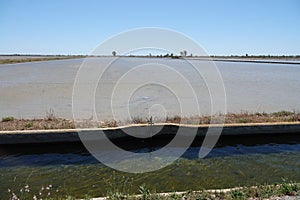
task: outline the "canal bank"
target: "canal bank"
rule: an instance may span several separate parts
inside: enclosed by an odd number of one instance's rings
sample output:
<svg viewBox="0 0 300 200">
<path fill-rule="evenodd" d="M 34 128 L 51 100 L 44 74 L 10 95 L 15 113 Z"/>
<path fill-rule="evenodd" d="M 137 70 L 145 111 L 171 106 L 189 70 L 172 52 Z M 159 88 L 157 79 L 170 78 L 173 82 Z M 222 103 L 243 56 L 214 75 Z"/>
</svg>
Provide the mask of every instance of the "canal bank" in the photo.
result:
<svg viewBox="0 0 300 200">
<path fill-rule="evenodd" d="M 137 137 L 145 138 L 149 137 L 149 130 L 151 130 L 151 137 L 173 137 L 177 134 L 183 137 L 190 136 L 196 132 L 196 137 L 204 137 L 210 128 L 210 136 L 222 130 L 221 137 L 236 137 L 245 136 L 249 137 L 268 136 L 278 136 L 283 135 L 296 136 L 300 135 L 300 122 L 278 122 L 274 123 L 248 123 L 238 124 L 212 125 L 183 125 L 168 123 L 159 123 L 150 126 L 146 124 L 134 124 L 120 127 L 89 129 L 67 129 L 45 130 L 31 130 L 9 131 L 0 131 L 0 145 L 19 144 L 30 144 L 53 143 L 71 143 L 80 142 L 80 134 L 85 135 L 85 134 L 94 135 L 96 139 L 103 140 L 104 136 L 109 138 L 111 140 L 131 140 L 133 137 L 125 133 L 135 133 Z"/>
<path fill-rule="evenodd" d="M 299 167 L 300 147 L 299 124 L 294 123 L 275 124 L 244 124 L 226 125 L 219 140 L 222 144 L 217 144 L 207 157 L 199 159 L 199 152 L 201 145 L 192 146 L 177 160 L 169 166 L 153 172 L 138 174 L 127 173 L 114 170 L 101 163 L 86 150 L 80 141 L 75 142 L 80 138 L 76 130 L 58 130 L 29 132 L 10 132 L 11 142 L 16 138 L 24 143 L 5 144 L 0 144 L 0 199 L 8 199 L 6 190 L 17 191 L 29 184 L 32 194 L 38 194 L 42 187 L 52 185 L 54 195 L 64 196 L 71 193 L 75 198 L 83 199 L 86 194 L 92 197 L 108 196 L 112 192 L 124 192 L 131 194 L 139 194 L 139 186 L 145 184 L 148 189 L 160 193 L 176 191 L 201 191 L 205 189 L 216 189 L 280 183 L 283 177 L 299 183 L 300 179 Z M 159 134 L 169 135 L 166 140 L 161 140 L 162 136 L 157 138 L 155 144 L 152 143 L 156 135 L 150 140 L 142 138 L 133 144 L 127 145 L 135 148 L 132 152 L 147 153 L 163 148 L 177 131 L 178 126 L 168 124 Z M 122 128 L 128 131 L 132 129 L 145 130 L 149 126 L 132 125 L 128 127 L 109 128 L 103 129 L 106 135 L 110 135 L 115 141 L 120 140 L 119 147 L 134 139 L 129 136 L 124 137 L 125 133 L 119 130 Z M 199 127 L 197 134 L 203 136 L 209 125 Z M 31 137 L 37 136 L 35 143 L 25 143 L 26 138 L 30 138 L 29 133 Z M 178 148 L 166 148 L 169 153 L 176 153 Z M 185 126 L 186 130 L 195 130 L 199 126 Z M 97 130 L 86 130 L 86 133 L 96 134 Z M 59 134 L 65 134 L 58 143 L 57 139 Z M 51 131 L 53 143 L 49 143 L 51 137 L 46 136 Z M 157 128 L 161 126 L 157 124 L 151 128 Z M 41 139 L 42 135 L 45 136 L 43 144 Z M 118 159 L 124 158 L 120 153 Z M 66 141 L 66 134 L 69 138 L 69 142 Z M 148 148 L 152 144 L 156 147 Z M 117 190 L 110 191 L 111 187 Z M 125 191 L 122 190 L 126 184 Z M 0 142 L 5 138 L 1 137 Z M 253 132 L 254 127 L 257 132 Z M 23 138 L 18 136 L 23 134 Z M 26 142 L 34 142 L 27 140 Z"/>
</svg>

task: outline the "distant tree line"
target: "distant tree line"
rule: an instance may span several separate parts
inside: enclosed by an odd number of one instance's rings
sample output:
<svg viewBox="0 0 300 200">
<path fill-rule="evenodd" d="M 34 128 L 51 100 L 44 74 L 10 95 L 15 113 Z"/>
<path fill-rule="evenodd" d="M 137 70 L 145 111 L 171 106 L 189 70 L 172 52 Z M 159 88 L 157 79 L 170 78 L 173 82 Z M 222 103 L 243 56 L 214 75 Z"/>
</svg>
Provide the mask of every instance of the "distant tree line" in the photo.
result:
<svg viewBox="0 0 300 200">
<path fill-rule="evenodd" d="M 228 55 L 224 56 L 216 55 L 207 55 L 201 56 L 193 55 L 192 53 L 188 55 L 187 51 L 185 50 L 179 52 L 179 55 L 175 55 L 172 53 L 163 54 L 157 55 L 152 55 L 150 52 L 149 55 L 139 55 L 141 56 L 133 55 L 127 55 L 130 57 L 149 57 L 168 58 L 172 58 L 177 59 L 185 57 L 189 57 L 206 58 L 247 58 L 258 58 L 264 59 L 269 58 L 286 59 L 284 58 L 293 59 L 299 59 L 300 57 L 300 55 L 250 55 L 246 53 L 247 54 L 241 55 Z M 112 56 L 117 56 L 117 52 L 116 51 L 112 51 Z"/>
</svg>

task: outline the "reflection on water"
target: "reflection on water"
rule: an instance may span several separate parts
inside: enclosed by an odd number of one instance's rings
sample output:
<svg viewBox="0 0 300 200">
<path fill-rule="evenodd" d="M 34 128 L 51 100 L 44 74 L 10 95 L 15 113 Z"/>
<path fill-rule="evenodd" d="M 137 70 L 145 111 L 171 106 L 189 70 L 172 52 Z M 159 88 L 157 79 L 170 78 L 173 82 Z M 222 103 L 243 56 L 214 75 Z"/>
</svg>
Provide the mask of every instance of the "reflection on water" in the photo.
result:
<svg viewBox="0 0 300 200">
<path fill-rule="evenodd" d="M 47 185 L 51 184 L 55 187 L 60 188 L 60 192 L 72 194 L 82 198 L 85 193 L 94 196 L 102 196 L 106 194 L 108 180 L 113 184 L 118 185 L 120 180 L 115 181 L 121 177 L 133 179 L 132 185 L 126 185 L 132 192 L 137 192 L 137 186 L 145 183 L 149 188 L 156 189 L 158 192 L 165 191 L 197 190 L 205 188 L 222 188 L 233 187 L 239 185 L 249 185 L 279 182 L 283 176 L 296 181 L 300 181 L 300 143 L 292 144 L 264 144 L 251 146 L 241 145 L 223 146 L 216 148 L 204 159 L 198 159 L 198 155 L 199 147 L 190 147 L 182 157 L 170 166 L 164 168 L 154 172 L 141 174 L 132 174 L 114 171 L 103 165 L 96 160 L 83 149 L 78 149 L 74 148 L 73 152 L 58 153 L 58 152 L 53 153 L 23 154 L 12 154 L 2 153 L 0 161 L 0 183 L 1 198 L 5 198 L 5 192 L 8 188 L 15 190 L 27 184 L 31 186 L 33 191 L 37 191 L 43 185 Z M 134 151 L 139 152 L 147 152 L 150 148 L 143 148 Z"/>
</svg>

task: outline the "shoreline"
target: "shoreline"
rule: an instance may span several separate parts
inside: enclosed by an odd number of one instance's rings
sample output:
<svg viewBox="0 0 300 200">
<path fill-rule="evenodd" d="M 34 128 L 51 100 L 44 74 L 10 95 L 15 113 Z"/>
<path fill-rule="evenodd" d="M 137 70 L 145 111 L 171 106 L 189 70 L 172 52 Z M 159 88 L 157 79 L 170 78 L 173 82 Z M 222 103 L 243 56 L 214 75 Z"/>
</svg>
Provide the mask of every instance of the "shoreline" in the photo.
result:
<svg viewBox="0 0 300 200">
<path fill-rule="evenodd" d="M 148 199 L 169 199 L 170 197 L 173 199 L 225 199 L 223 200 L 232 199 L 261 199 L 284 200 L 296 200 L 300 198 L 300 188 L 299 190 L 300 183 L 296 182 L 288 181 L 284 180 L 283 183 L 276 184 L 272 185 L 257 185 L 253 186 L 237 187 L 221 189 L 206 189 L 199 191 L 178 191 L 170 192 L 152 193 L 148 188 Z M 131 199 L 133 200 L 144 199 L 145 194 L 141 191 L 140 194 L 132 194 L 134 195 L 123 194 L 122 199 Z M 104 200 L 111 199 L 111 196 L 107 196 L 105 197 L 99 197 L 91 198 L 91 200 Z M 112 196 L 115 194 L 111 194 Z"/>
<path fill-rule="evenodd" d="M 275 59 L 257 59 L 257 60 L 253 58 L 239 58 L 235 59 L 229 58 L 213 58 L 209 59 L 201 58 L 191 58 L 188 60 L 195 60 L 206 61 L 223 62 L 227 62 L 244 63 L 255 63 L 272 64 L 291 64 L 298 65 L 300 64 L 300 60 L 293 60 Z"/>
<path fill-rule="evenodd" d="M 93 55 L 0 55 L 0 65 L 5 64 L 13 64 L 31 62 L 59 60 L 67 59 L 88 58 L 138 58 L 161 59 L 174 59 L 174 60 L 178 59 L 197 60 L 203 61 L 226 62 L 243 62 L 256 63 L 279 64 L 293 64 L 300 65 L 300 56 L 296 55 L 297 56 L 208 56 L 210 57 L 204 56 L 188 56 L 184 57 L 178 56 L 136 56 L 132 55 L 126 56 L 115 56 L 105 55 L 101 56 Z"/>
<path fill-rule="evenodd" d="M 295 123 L 300 122 L 300 113 L 295 111 L 287 111 L 283 110 L 283 111 L 269 113 L 261 112 L 251 113 L 247 112 L 235 113 L 220 114 L 211 116 L 207 115 L 185 117 L 181 117 L 176 115 L 172 117 L 168 116 L 164 119 L 154 118 L 151 122 L 146 118 L 138 117 L 134 117 L 130 120 L 118 121 L 110 119 L 95 121 L 91 119 L 88 120 L 76 121 L 69 119 L 61 118 L 57 117 L 53 112 L 46 113 L 45 118 L 31 119 L 18 119 L 11 116 L 3 117 L 1 122 L 0 118 L 0 131 L 32 130 L 41 130 L 64 129 L 89 128 L 115 128 L 122 127 L 134 124 L 137 125 L 146 125 L 150 123 L 156 124 L 163 124 L 186 125 L 197 126 L 201 125 L 203 126 L 207 126 L 215 124 L 224 124 L 228 125 L 239 124 L 272 123 Z"/>
<path fill-rule="evenodd" d="M 87 56 L 76 55 L 72 56 L 68 56 L 60 55 L 62 56 L 50 55 L 11 55 L 0 55 L 0 65 L 12 64 L 25 63 L 32 62 L 51 61 L 62 60 L 67 59 L 71 59 L 84 58 Z"/>
</svg>

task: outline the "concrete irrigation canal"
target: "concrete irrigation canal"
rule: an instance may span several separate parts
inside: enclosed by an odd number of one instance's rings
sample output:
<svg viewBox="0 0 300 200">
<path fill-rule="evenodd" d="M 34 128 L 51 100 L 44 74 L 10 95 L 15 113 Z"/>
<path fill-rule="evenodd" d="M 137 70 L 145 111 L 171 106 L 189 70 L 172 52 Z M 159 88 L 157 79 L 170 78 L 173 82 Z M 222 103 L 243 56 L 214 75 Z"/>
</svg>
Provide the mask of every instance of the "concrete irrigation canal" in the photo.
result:
<svg viewBox="0 0 300 200">
<path fill-rule="evenodd" d="M 154 172 L 138 174 L 134 174 L 116 171 L 102 164 L 91 155 L 80 141 L 77 130 L 47 130 L 25 131 L 14 131 L 0 132 L 0 183 L 0 190 L 6 192 L 8 188 L 13 191 L 19 191 L 21 187 L 28 184 L 32 190 L 38 192 L 42 187 L 50 184 L 61 194 L 71 194 L 81 199 L 87 194 L 91 196 L 106 196 L 109 187 L 118 188 L 125 188 L 130 193 L 137 193 L 140 185 L 146 184 L 149 188 L 158 192 L 165 192 L 222 188 L 229 188 L 239 186 L 245 186 L 261 184 L 270 184 L 281 182 L 283 177 L 299 182 L 300 178 L 300 123 L 267 123 L 263 124 L 239 124 L 225 125 L 221 136 L 215 148 L 203 159 L 199 159 L 198 153 L 208 126 L 197 126 L 187 125 L 183 127 L 187 130 L 192 129 L 198 129 L 197 136 L 192 144 L 180 158 L 170 165 Z M 85 130 L 79 130 L 89 134 L 97 134 L 101 130 L 113 142 L 123 149 L 137 153 L 145 153 L 157 150 L 169 143 L 173 138 L 178 129 L 178 125 L 173 124 L 153 125 L 153 129 L 161 129 L 161 131 L 149 139 L 141 138 L 135 139 L 125 134 L 126 129 L 137 129 L 141 131 L 147 131 L 148 125 L 131 125 L 126 127 Z M 169 148 L 170 154 L 181 146 Z M 2 193 L 1 198 L 6 198 L 7 193 Z"/>
</svg>

